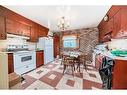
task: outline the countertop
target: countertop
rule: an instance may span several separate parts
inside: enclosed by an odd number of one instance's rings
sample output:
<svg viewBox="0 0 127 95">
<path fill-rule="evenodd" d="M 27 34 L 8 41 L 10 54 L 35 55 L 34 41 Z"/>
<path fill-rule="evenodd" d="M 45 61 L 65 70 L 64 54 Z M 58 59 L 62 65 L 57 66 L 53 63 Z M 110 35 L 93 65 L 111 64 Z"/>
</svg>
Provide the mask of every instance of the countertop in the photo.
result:
<svg viewBox="0 0 127 95">
<path fill-rule="evenodd" d="M 127 55 L 126 57 L 122 57 L 114 56 L 114 55 L 109 52 L 111 51 L 103 51 L 105 52 L 100 51 L 100 53 L 98 50 L 98 53 L 102 54 L 104 56 L 111 57 L 109 58 L 120 60 L 127 60 Z"/>
<path fill-rule="evenodd" d="M 45 51 L 43 50 L 34 50 L 37 51 Z"/>
<path fill-rule="evenodd" d="M 4 51 L 0 51 L 0 53 L 4 53 L 6 54 L 13 53 L 17 53 L 15 52 L 10 52 Z M 36 49 L 38 50 L 28 50 L 31 51 L 36 51 L 34 52 L 38 51 L 42 51 L 44 50 L 40 50 Z"/>
</svg>

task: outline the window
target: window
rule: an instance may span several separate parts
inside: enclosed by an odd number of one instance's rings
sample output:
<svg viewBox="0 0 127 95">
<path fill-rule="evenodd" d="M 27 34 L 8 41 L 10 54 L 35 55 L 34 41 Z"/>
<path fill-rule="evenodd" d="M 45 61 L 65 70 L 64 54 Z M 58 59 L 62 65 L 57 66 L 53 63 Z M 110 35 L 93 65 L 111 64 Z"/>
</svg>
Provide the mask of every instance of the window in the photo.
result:
<svg viewBox="0 0 127 95">
<path fill-rule="evenodd" d="M 67 35 L 69 36 L 63 36 L 63 47 L 66 48 L 76 48 L 77 46 L 77 40 L 76 36 L 72 35 Z"/>
</svg>

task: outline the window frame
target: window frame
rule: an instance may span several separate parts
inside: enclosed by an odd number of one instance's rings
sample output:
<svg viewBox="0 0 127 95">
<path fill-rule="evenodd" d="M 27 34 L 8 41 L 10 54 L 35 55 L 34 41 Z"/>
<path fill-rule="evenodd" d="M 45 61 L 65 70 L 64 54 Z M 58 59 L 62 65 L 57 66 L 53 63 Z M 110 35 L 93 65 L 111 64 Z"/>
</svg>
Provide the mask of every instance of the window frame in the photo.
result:
<svg viewBox="0 0 127 95">
<path fill-rule="evenodd" d="M 78 39 L 76 34 L 65 34 L 67 35 L 63 35 L 62 38 L 62 47 L 66 49 L 78 49 L 79 47 L 79 39 Z M 64 42 L 63 37 L 67 37 L 65 36 L 75 36 L 76 38 L 76 47 L 64 47 Z"/>
</svg>

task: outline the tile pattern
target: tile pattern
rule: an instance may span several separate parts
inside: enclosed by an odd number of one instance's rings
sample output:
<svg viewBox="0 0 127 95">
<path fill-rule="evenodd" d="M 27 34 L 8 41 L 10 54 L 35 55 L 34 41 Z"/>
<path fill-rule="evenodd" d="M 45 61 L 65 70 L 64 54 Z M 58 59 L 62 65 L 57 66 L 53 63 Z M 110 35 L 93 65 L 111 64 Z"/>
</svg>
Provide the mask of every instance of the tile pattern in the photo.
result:
<svg viewBox="0 0 127 95">
<path fill-rule="evenodd" d="M 72 87 L 74 87 L 74 85 L 75 81 L 68 79 L 66 83 L 68 85 Z"/>
<path fill-rule="evenodd" d="M 63 75 L 60 73 L 55 71 L 51 71 L 46 74 L 47 75 L 42 76 L 39 80 L 53 87 L 57 87 L 56 86 L 61 79 Z M 52 75 L 56 75 L 57 76 L 53 79 L 49 77 Z"/>
<path fill-rule="evenodd" d="M 83 89 L 93 89 L 91 88 L 96 89 L 101 89 L 102 88 L 102 84 L 101 84 L 87 80 L 83 79 L 84 84 L 83 85 Z"/>
<path fill-rule="evenodd" d="M 70 69 L 68 68 L 69 69 L 65 71 L 65 74 L 61 73 L 63 72 L 63 67 L 60 63 L 62 62 L 59 60 L 57 60 L 43 66 L 37 69 L 25 74 L 24 76 L 25 80 L 22 83 L 22 88 L 25 89 L 32 89 L 36 90 L 41 89 L 47 89 L 62 90 L 63 89 L 67 90 L 71 89 L 75 90 L 92 89 L 102 89 L 102 82 L 100 76 L 98 72 L 92 65 L 87 63 L 87 68 L 86 70 L 81 67 L 81 71 L 80 72 L 76 71 L 74 73 L 74 77 L 72 74 Z"/>
<path fill-rule="evenodd" d="M 23 76 L 25 80 L 22 82 L 22 88 L 25 89 L 26 88 L 35 82 L 37 79 L 34 78 L 29 76 L 30 75 L 25 75 Z"/>
</svg>

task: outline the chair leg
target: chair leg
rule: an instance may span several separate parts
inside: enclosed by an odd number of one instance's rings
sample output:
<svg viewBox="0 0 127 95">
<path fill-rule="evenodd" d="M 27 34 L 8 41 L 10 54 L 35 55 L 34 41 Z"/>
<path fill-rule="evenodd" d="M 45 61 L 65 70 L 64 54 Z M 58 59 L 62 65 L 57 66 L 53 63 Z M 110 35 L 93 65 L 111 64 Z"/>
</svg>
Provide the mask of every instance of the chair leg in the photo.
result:
<svg viewBox="0 0 127 95">
<path fill-rule="evenodd" d="M 73 65 L 74 67 L 74 72 L 75 70 L 75 65 Z"/>
<path fill-rule="evenodd" d="M 78 63 L 77 66 L 78 71 L 80 71 L 80 63 Z"/>
<path fill-rule="evenodd" d="M 61 60 L 61 64 L 62 66 L 62 62 Z"/>
<path fill-rule="evenodd" d="M 64 65 L 64 66 L 63 75 L 66 69 L 66 65 Z"/>
<path fill-rule="evenodd" d="M 83 67 L 87 72 L 86 62 L 83 62 Z"/>
<path fill-rule="evenodd" d="M 71 66 L 72 70 L 72 74 L 74 77 L 74 72 L 73 68 L 75 67 Z"/>
<path fill-rule="evenodd" d="M 80 62 L 79 64 L 79 73 L 80 71 Z"/>
</svg>

